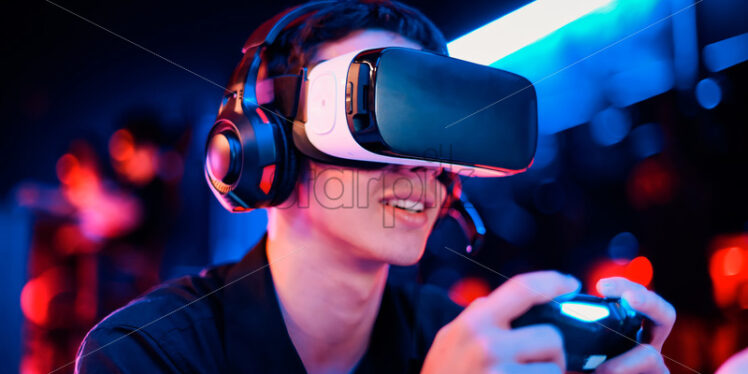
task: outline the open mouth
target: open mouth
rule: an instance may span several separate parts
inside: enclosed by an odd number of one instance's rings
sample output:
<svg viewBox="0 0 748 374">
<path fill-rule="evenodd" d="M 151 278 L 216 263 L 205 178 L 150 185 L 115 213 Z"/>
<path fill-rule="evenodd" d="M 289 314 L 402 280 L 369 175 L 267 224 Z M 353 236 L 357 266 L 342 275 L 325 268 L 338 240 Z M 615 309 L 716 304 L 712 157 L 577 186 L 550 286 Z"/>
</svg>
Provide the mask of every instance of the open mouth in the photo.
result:
<svg viewBox="0 0 748 374">
<path fill-rule="evenodd" d="M 404 210 L 410 212 L 415 213 L 419 213 L 423 212 L 425 207 L 423 202 L 414 200 L 392 199 L 387 199 L 382 201 L 382 204 L 395 207 L 395 208 Z"/>
</svg>

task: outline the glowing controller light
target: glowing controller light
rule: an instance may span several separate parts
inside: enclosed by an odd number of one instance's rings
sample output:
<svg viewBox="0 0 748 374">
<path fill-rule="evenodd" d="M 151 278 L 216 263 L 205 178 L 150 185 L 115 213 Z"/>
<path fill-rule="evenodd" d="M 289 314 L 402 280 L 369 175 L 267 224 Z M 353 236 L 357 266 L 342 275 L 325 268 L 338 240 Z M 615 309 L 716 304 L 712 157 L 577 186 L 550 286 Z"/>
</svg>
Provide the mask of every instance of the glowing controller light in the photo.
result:
<svg viewBox="0 0 748 374">
<path fill-rule="evenodd" d="M 561 312 L 566 315 L 585 322 L 593 322 L 598 321 L 607 317 L 611 314 L 607 307 L 588 303 L 568 301 L 570 302 L 561 302 Z"/>
<path fill-rule="evenodd" d="M 448 43 L 448 49 L 452 57 L 486 65 L 490 64 L 529 45 L 583 16 L 612 2 L 612 0 L 581 0 L 569 1 L 547 0 L 537 0 Z"/>
</svg>

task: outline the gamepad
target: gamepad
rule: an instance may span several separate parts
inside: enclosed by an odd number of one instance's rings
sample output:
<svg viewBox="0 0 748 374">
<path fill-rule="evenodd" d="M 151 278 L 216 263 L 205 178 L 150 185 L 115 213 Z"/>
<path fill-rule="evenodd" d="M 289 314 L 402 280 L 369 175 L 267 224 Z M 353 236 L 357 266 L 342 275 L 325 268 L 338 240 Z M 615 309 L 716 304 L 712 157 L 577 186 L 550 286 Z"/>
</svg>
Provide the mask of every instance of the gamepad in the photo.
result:
<svg viewBox="0 0 748 374">
<path fill-rule="evenodd" d="M 587 372 L 591 371 L 607 360 L 629 350 L 637 345 L 637 335 L 645 318 L 642 314 L 636 312 L 621 298 L 601 298 L 589 295 L 579 294 L 570 299 L 557 300 L 544 304 L 534 306 L 527 312 L 513 321 L 510 325 L 514 328 L 538 324 L 551 324 L 558 328 L 563 338 L 568 371 Z"/>
</svg>

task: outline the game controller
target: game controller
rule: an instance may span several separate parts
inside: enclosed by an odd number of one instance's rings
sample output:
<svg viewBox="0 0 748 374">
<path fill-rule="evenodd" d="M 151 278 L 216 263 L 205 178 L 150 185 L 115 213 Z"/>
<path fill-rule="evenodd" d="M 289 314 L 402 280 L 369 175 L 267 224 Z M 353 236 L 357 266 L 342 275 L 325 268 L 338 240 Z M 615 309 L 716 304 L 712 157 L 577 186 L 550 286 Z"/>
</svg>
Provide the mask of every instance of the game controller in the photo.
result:
<svg viewBox="0 0 748 374">
<path fill-rule="evenodd" d="M 607 360 L 629 350 L 638 344 L 637 335 L 646 317 L 632 309 L 622 298 L 600 298 L 595 296 L 580 294 L 569 299 L 557 300 L 544 304 L 534 306 L 527 312 L 513 321 L 510 325 L 514 328 L 538 324 L 551 324 L 558 328 L 563 338 L 566 361 L 568 371 L 585 372 L 590 372 Z"/>
</svg>

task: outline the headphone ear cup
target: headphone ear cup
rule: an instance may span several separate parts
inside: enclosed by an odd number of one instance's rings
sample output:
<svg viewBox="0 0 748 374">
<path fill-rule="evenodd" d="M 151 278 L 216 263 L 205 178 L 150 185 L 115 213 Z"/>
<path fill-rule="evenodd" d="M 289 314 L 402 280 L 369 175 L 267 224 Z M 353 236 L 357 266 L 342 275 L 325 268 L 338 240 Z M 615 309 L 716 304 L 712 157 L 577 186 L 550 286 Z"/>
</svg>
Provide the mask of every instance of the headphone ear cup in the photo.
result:
<svg viewBox="0 0 748 374">
<path fill-rule="evenodd" d="M 271 113 L 267 113 L 260 108 L 239 113 L 233 110 L 222 112 L 209 134 L 206 146 L 205 167 L 205 176 L 212 191 L 222 205 L 228 210 L 234 212 L 242 212 L 280 204 L 288 198 L 295 187 L 298 170 L 298 158 L 288 129 L 283 119 Z"/>
<path fill-rule="evenodd" d="M 285 123 L 286 120 L 271 112 L 268 116 L 274 123 L 275 128 L 277 131 L 275 141 L 277 156 L 276 180 L 273 187 L 273 197 L 271 201 L 271 206 L 282 204 L 291 194 L 296 185 L 298 176 L 300 158 L 293 144 L 291 127 Z"/>
</svg>

